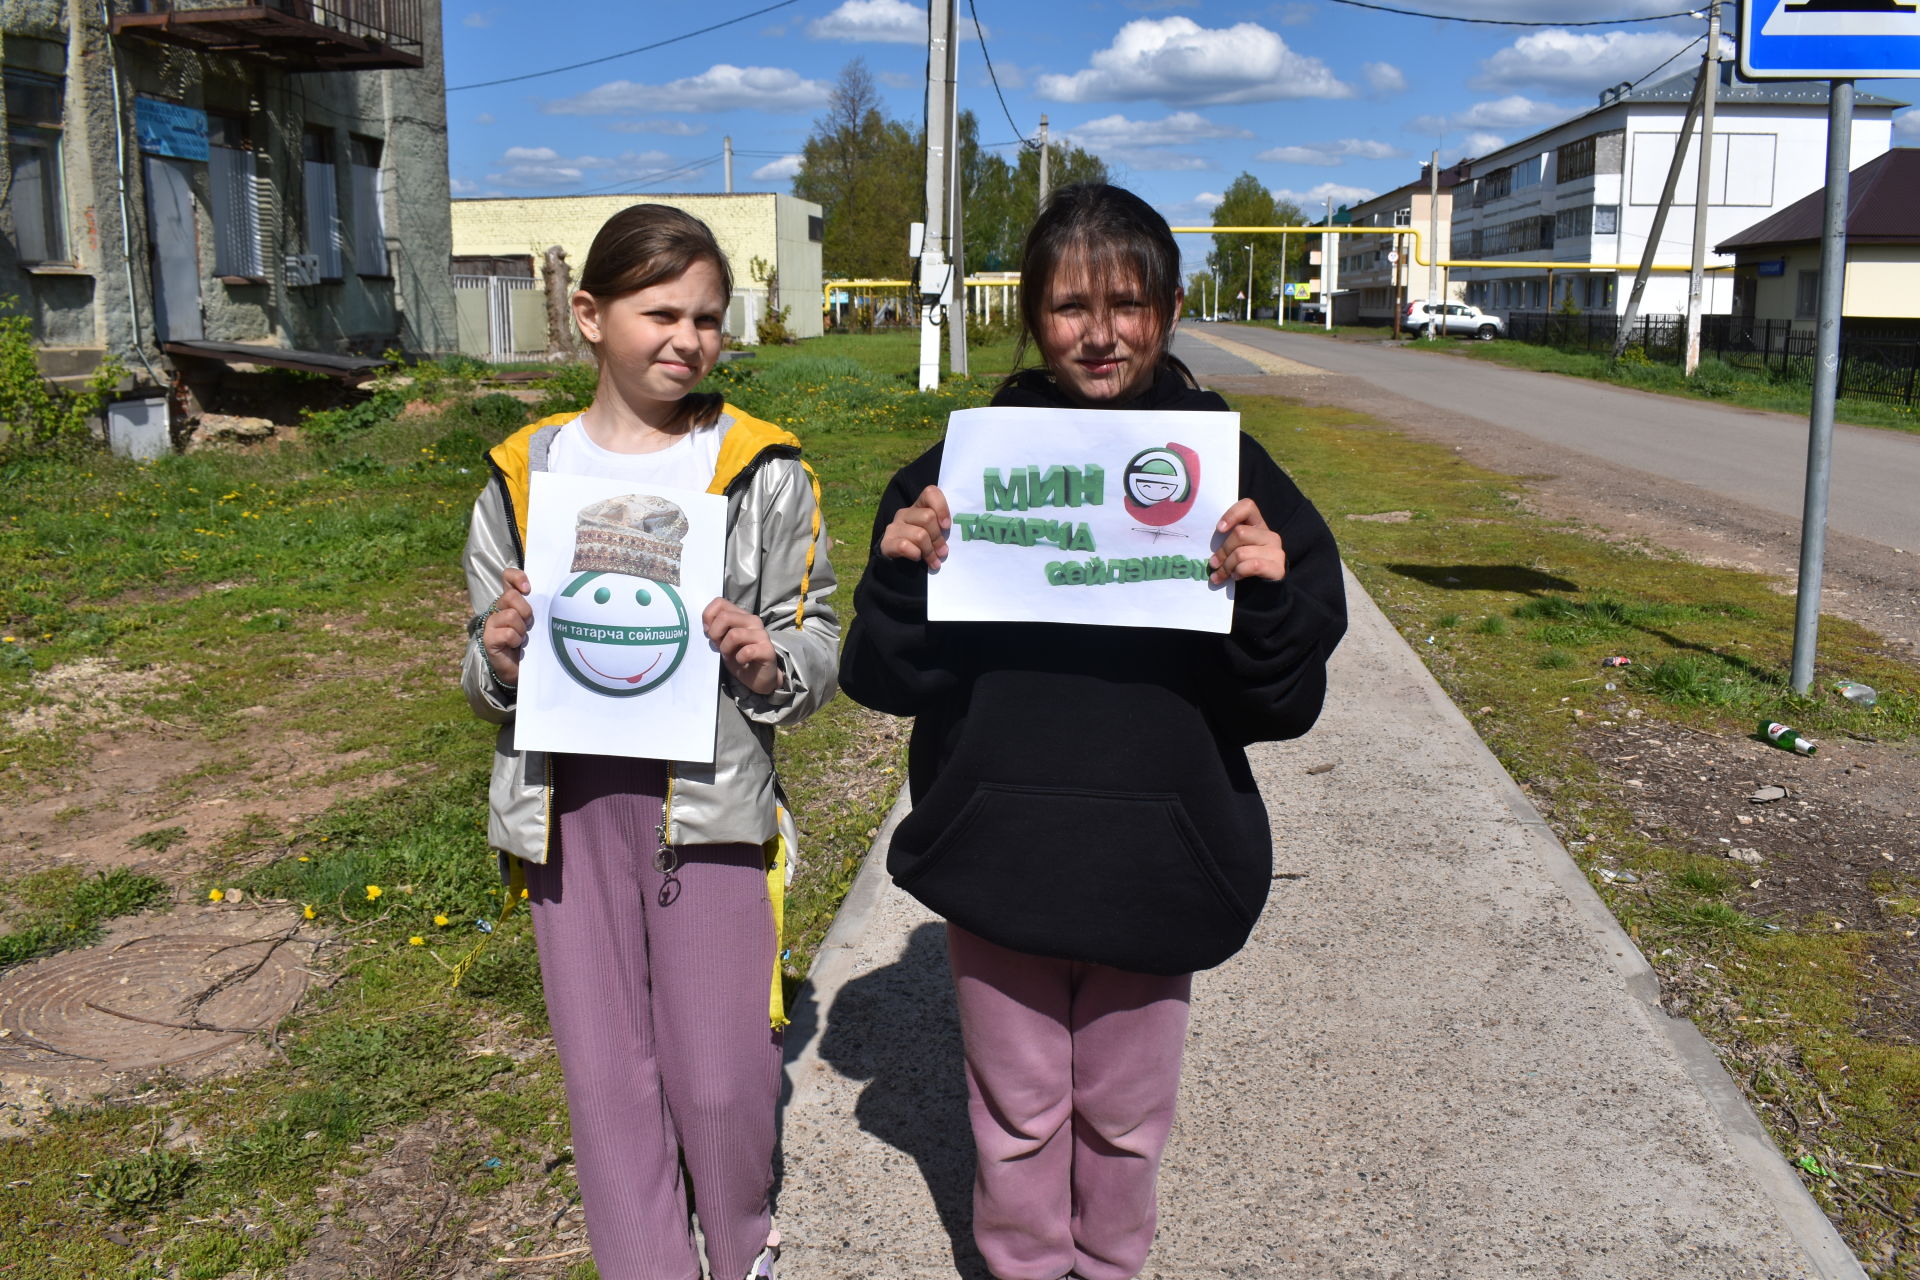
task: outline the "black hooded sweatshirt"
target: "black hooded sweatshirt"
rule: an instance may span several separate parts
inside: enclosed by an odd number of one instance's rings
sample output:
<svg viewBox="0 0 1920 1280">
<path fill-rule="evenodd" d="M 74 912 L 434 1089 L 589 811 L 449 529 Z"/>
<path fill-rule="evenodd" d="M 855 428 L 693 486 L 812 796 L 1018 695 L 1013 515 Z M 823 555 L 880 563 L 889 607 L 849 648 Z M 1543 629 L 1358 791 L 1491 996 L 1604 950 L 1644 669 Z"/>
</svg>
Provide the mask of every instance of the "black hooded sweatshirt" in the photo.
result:
<svg viewBox="0 0 1920 1280">
<path fill-rule="evenodd" d="M 942 444 L 896 473 L 881 501 L 840 669 L 841 687 L 863 706 L 915 719 L 908 757 L 913 810 L 892 836 L 887 867 L 900 887 L 959 926 L 1010 949 L 1160 975 L 1216 966 L 1243 946 L 1266 899 L 1272 864 L 1268 819 L 1242 749 L 1248 742 L 1299 737 L 1315 723 L 1325 695 L 1327 659 L 1346 629 L 1344 594 L 1338 550 L 1324 520 L 1257 442 L 1241 434 L 1239 495 L 1252 498 L 1283 542 L 1288 568 L 1283 581 L 1240 580 L 1230 633 L 1056 624 L 927 622 L 925 566 L 880 555 L 877 541 L 896 513 L 939 477 Z M 1114 409 L 1226 411 L 1225 401 L 1163 365 L 1146 393 Z M 995 406 L 1066 408 L 1071 404 L 1044 372 L 1028 371 L 995 394 Z"/>
</svg>

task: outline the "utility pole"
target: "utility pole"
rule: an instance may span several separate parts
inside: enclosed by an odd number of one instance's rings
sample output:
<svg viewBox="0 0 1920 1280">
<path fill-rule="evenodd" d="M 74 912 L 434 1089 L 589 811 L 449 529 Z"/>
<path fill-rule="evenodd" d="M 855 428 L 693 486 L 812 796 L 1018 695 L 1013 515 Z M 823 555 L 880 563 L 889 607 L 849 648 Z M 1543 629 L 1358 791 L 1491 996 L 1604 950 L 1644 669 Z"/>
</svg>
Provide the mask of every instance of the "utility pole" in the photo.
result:
<svg viewBox="0 0 1920 1280">
<path fill-rule="evenodd" d="M 724 191 L 731 194 L 734 190 L 733 179 L 733 149 L 731 135 L 723 136 L 724 176 Z"/>
<path fill-rule="evenodd" d="M 1690 378 L 1697 372 L 1700 354 L 1702 298 L 1711 181 L 1713 132 L 1718 81 L 1720 18 L 1720 0 L 1711 0 L 1708 9 L 1709 19 L 1708 38 L 1701 71 L 1704 95 L 1701 116 L 1701 149 L 1698 163 L 1691 264 L 1686 319 L 1685 375 Z"/>
<path fill-rule="evenodd" d="M 1336 287 L 1338 274 L 1333 256 L 1337 239 L 1329 233 L 1322 236 L 1322 270 L 1321 293 L 1323 328 L 1330 333 L 1333 323 L 1331 314 L 1332 306 L 1332 297 Z M 1330 195 L 1327 199 L 1326 225 L 1331 228 L 1333 224 L 1333 201 Z"/>
<path fill-rule="evenodd" d="M 1248 273 L 1246 291 L 1246 321 L 1251 324 L 1254 303 L 1253 292 L 1253 246 L 1250 242 L 1243 246 L 1247 255 L 1248 267 Z"/>
<path fill-rule="evenodd" d="M 1287 293 L 1287 261 L 1288 233 L 1282 231 L 1281 238 L 1282 253 L 1280 259 L 1280 291 L 1276 299 L 1276 328 L 1284 328 Z"/>
<path fill-rule="evenodd" d="M 953 291 L 948 219 L 952 126 L 957 45 L 954 0 L 930 0 L 925 128 L 926 150 L 926 218 L 919 263 L 921 332 L 918 386 L 922 391 L 937 388 L 940 377 L 940 328 Z"/>
<path fill-rule="evenodd" d="M 947 310 L 950 368 L 956 375 L 969 374 L 967 339 L 967 319 L 969 304 L 965 281 L 966 277 L 964 246 L 964 197 L 961 149 L 959 143 L 958 112 L 950 110 L 949 159 L 950 221 L 951 231 L 951 266 L 953 277 L 952 301 Z M 953 44 L 957 54 L 957 40 Z"/>
<path fill-rule="evenodd" d="M 1039 132 L 1038 169 L 1038 196 L 1036 212 L 1044 210 L 1050 194 L 1050 147 L 1048 118 L 1044 113 L 1040 118 Z"/>
<path fill-rule="evenodd" d="M 1691 98 L 1676 141 L 1675 151 L 1645 244 L 1625 311 L 1620 319 L 1611 356 L 1612 361 L 1620 359 L 1630 338 L 1648 277 L 1659 246 L 1695 123 L 1702 108 L 1707 81 L 1704 73 Z M 1623 214 L 1627 206 L 1623 203 Z"/>
<path fill-rule="evenodd" d="M 1424 337 L 1429 341 L 1436 341 L 1437 316 L 1445 314 L 1431 309 L 1445 301 L 1439 295 L 1438 259 L 1438 197 L 1439 189 L 1438 160 L 1439 152 L 1437 148 L 1432 151 L 1429 169 L 1429 275 L 1428 284 L 1429 322 Z"/>
</svg>

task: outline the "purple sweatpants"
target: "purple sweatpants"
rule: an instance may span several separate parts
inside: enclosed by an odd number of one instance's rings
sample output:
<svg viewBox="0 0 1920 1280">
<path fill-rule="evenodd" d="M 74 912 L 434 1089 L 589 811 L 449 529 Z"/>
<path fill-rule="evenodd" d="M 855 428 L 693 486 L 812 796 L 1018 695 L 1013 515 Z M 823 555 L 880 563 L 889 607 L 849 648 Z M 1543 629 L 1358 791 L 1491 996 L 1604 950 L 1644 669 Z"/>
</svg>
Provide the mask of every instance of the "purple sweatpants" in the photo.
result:
<svg viewBox="0 0 1920 1280">
<path fill-rule="evenodd" d="M 974 1200 L 974 1236 L 984 1259 L 998 1280 L 1058 1280 L 1069 1272 L 1086 1280 L 1126 1280 L 1139 1272 L 1150 1250 L 1157 1221 L 1156 1173 L 1173 1121 L 1188 1014 L 1191 975 L 1156 976 L 1011 951 L 949 924 L 948 945 L 965 1048 L 970 1117 L 978 1155 Z"/>
<path fill-rule="evenodd" d="M 592 1249 L 602 1280 L 698 1280 L 700 1273 L 679 1166 L 683 1155 L 714 1280 L 740 1280 L 767 1241 L 782 1037 L 770 1028 L 768 1007 L 775 938 L 761 847 L 745 844 L 680 847 L 681 866 L 665 875 L 653 867 L 666 771 L 660 762 L 595 756 L 562 757 L 555 795 L 560 839 L 547 864 L 525 867 L 547 1006 L 566 1086 L 576 1164 Z"/>
</svg>

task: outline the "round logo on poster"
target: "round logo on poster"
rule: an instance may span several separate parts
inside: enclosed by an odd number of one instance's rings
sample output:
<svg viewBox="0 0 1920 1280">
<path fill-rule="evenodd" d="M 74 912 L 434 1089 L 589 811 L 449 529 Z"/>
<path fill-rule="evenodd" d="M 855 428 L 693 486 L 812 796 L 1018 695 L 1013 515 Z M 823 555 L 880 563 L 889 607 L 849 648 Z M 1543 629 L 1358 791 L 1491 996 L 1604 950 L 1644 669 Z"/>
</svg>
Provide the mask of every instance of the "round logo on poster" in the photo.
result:
<svg viewBox="0 0 1920 1280">
<path fill-rule="evenodd" d="M 548 626 L 550 637 L 562 667 L 576 683 L 597 694 L 610 697 L 633 697 L 647 693 L 667 681 L 685 657 L 692 633 L 685 604 L 672 586 L 651 579 L 603 571 L 579 573 L 552 602 Z"/>
</svg>

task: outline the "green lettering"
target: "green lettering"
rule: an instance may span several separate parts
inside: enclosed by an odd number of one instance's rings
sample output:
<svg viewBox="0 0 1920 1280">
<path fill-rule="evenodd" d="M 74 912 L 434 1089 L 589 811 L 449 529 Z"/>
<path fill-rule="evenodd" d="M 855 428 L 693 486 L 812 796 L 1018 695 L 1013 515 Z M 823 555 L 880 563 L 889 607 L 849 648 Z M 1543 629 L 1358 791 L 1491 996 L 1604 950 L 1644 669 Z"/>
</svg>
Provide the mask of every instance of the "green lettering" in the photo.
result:
<svg viewBox="0 0 1920 1280">
<path fill-rule="evenodd" d="M 1063 568 L 1064 575 L 1066 582 L 1072 585 L 1084 585 L 1087 581 L 1087 574 L 1086 567 L 1078 562 L 1066 562 Z"/>
<path fill-rule="evenodd" d="M 981 516 L 974 514 L 954 514 L 953 520 L 960 530 L 962 541 L 972 540 L 979 536 L 979 527 Z"/>
<path fill-rule="evenodd" d="M 1029 504 L 1034 507 L 1056 507 L 1068 505 L 1070 493 L 1070 473 L 1072 468 L 1054 465 L 1042 472 L 1038 467 L 1031 466 L 1027 468 L 1027 485 Z"/>
<path fill-rule="evenodd" d="M 1082 522 L 1075 529 L 1070 540 L 1066 545 L 1069 550 L 1094 552 L 1097 548 L 1089 524 Z"/>
<path fill-rule="evenodd" d="M 1067 566 L 1059 561 L 1050 561 L 1045 566 L 1045 573 L 1048 584 L 1057 586 L 1065 585 L 1067 581 L 1066 572 Z"/>
<path fill-rule="evenodd" d="M 1103 584 L 1106 580 L 1106 563 L 1097 556 L 1087 561 L 1087 580 L 1090 585 Z"/>
<path fill-rule="evenodd" d="M 983 474 L 985 505 L 990 511 L 1025 510 L 1029 508 L 1028 489 L 1028 472 L 1033 469 L 1012 469 L 1011 476 L 1003 479 L 998 468 L 986 468 Z"/>
<path fill-rule="evenodd" d="M 1191 558 L 1188 562 L 1190 576 L 1196 581 L 1205 581 L 1209 578 L 1211 570 L 1207 562 Z"/>
<path fill-rule="evenodd" d="M 1088 464 L 1083 468 L 1068 468 L 1072 474 L 1067 504 L 1072 506 L 1087 505 L 1099 506 L 1103 504 L 1104 478 L 1104 468 L 1096 464 Z"/>
<path fill-rule="evenodd" d="M 1141 559 L 1130 559 L 1124 562 L 1124 568 L 1125 572 L 1124 581 L 1129 582 L 1139 582 L 1146 579 Z"/>
</svg>

